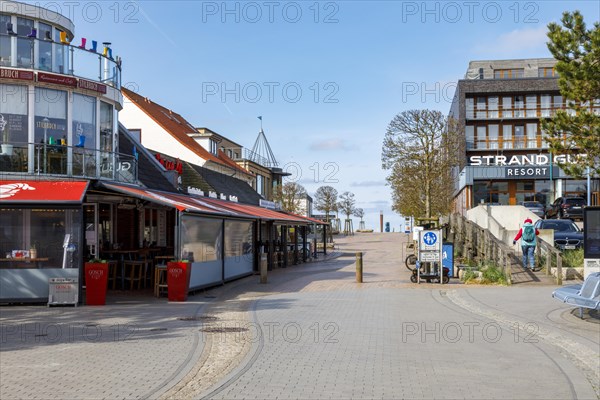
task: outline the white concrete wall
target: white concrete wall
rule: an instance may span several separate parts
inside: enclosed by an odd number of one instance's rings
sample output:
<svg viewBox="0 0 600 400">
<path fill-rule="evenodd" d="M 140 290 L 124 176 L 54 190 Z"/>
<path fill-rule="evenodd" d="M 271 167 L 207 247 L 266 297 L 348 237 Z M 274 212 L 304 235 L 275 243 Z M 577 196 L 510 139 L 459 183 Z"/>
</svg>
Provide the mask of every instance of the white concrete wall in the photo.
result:
<svg viewBox="0 0 600 400">
<path fill-rule="evenodd" d="M 134 103 L 132 103 L 129 99 L 125 98 L 123 110 L 119 111 L 119 120 L 127 129 L 141 129 L 141 133 L 142 145 L 145 147 L 200 166 L 204 165 L 206 161 L 195 153 L 183 145 L 151 118 Z"/>
</svg>

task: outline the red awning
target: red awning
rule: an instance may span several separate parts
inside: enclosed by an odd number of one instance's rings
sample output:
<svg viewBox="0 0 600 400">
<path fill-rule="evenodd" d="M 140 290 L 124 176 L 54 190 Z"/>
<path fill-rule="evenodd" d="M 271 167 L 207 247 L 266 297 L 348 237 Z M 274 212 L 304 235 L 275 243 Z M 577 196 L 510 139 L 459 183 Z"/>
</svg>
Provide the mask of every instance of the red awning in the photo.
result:
<svg viewBox="0 0 600 400">
<path fill-rule="evenodd" d="M 199 201 L 229 209 L 236 212 L 240 212 L 246 214 L 265 220 L 275 221 L 288 224 L 306 224 L 310 222 L 299 216 L 295 216 L 281 212 L 257 206 L 210 198 L 195 199 Z"/>
<path fill-rule="evenodd" d="M 89 181 L 46 181 L 24 180 L 0 180 L 0 204 L 7 203 L 70 203 L 82 203 Z"/>
<path fill-rule="evenodd" d="M 213 214 L 229 216 L 245 216 L 222 207 L 218 207 L 210 204 L 203 204 L 194 200 L 193 198 L 187 195 L 160 191 L 138 187 L 134 187 L 117 184 L 101 182 L 101 186 L 114 191 L 127 195 L 152 202 L 175 208 L 180 211 L 203 213 L 204 214 Z"/>
</svg>

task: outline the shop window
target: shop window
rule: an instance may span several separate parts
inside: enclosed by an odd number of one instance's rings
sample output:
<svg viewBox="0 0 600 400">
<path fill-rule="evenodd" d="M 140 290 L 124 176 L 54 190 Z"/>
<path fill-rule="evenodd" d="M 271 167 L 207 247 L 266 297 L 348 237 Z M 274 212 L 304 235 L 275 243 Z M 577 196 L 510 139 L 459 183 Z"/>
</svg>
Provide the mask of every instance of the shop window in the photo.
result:
<svg viewBox="0 0 600 400">
<path fill-rule="evenodd" d="M 29 252 L 34 248 L 38 261 L 27 263 L 19 263 L 18 268 L 62 268 L 63 264 L 68 268 L 79 268 L 82 261 L 81 245 L 82 231 L 82 215 L 80 209 L 57 208 L 35 208 L 31 209 L 15 208 L 2 208 L 0 212 L 0 254 L 4 259 L 8 254 L 12 257 L 13 251 Z M 71 245 L 70 251 L 66 252 L 66 259 L 63 244 L 67 233 Z"/>
<path fill-rule="evenodd" d="M 10 85 L 0 84 L 0 113 L 0 120 L 3 128 L 0 132 L 0 141 L 3 143 L 10 143 L 14 146 L 21 149 L 24 157 L 26 155 L 25 146 L 29 141 L 28 134 L 28 90 L 27 86 L 19 85 Z"/>
<path fill-rule="evenodd" d="M 251 222 L 237 221 L 229 221 L 225 220 L 224 243 L 224 274 L 226 279 L 238 276 L 252 272 L 253 266 L 253 231 Z"/>
<path fill-rule="evenodd" d="M 222 260 L 222 220 L 198 217 L 189 215 L 184 215 L 181 219 L 182 228 L 181 237 L 181 251 L 182 257 L 194 262 L 204 263 L 218 261 Z"/>
<path fill-rule="evenodd" d="M 66 154 L 65 149 L 57 146 L 62 138 L 67 138 L 67 92 L 56 90 L 37 87 L 35 90 L 35 118 L 34 141 L 36 143 L 35 150 L 35 168 L 36 172 L 47 173 L 66 173 Z"/>
</svg>

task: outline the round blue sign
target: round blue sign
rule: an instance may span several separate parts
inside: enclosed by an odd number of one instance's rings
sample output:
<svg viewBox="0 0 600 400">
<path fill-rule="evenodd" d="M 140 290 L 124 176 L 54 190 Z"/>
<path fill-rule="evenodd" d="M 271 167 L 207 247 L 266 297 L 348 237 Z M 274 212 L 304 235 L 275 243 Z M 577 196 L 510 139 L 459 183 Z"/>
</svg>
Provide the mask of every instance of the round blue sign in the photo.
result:
<svg viewBox="0 0 600 400">
<path fill-rule="evenodd" d="M 431 232 L 428 232 L 423 235 L 423 242 L 427 245 L 431 246 L 435 244 L 437 241 L 437 236 L 435 233 Z"/>
</svg>

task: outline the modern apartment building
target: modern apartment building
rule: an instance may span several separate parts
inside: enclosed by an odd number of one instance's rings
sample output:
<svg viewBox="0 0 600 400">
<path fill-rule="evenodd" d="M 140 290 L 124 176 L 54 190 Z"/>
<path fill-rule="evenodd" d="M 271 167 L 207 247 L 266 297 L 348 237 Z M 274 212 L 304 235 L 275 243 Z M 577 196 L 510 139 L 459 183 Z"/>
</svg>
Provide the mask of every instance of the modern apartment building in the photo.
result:
<svg viewBox="0 0 600 400">
<path fill-rule="evenodd" d="M 570 177 L 557 166 L 557 162 L 570 162 L 573 158 L 551 154 L 541 128 L 540 120 L 552 117 L 557 110 L 566 108 L 565 102 L 559 91 L 557 74 L 554 68 L 556 60 L 549 58 L 537 59 L 472 61 L 464 78 L 459 80 L 449 115 L 456 119 L 465 137 L 462 162 L 455 171 L 454 209 L 461 213 L 481 203 L 515 205 L 523 201 L 537 200 L 543 204 L 548 204 L 558 197 L 572 195 L 587 196 L 587 180 Z M 597 176 L 591 179 L 592 204 L 599 204 L 600 183 Z M 599 101 L 589 105 L 594 112 L 600 113 Z"/>
</svg>

